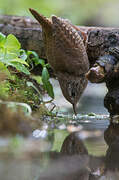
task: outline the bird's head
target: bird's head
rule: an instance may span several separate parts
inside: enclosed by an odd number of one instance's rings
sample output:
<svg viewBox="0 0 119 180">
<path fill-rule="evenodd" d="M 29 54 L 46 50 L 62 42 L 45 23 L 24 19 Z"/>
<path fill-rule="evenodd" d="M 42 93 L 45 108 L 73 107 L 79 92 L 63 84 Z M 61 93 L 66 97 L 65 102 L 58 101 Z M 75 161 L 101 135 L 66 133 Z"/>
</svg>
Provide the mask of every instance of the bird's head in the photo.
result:
<svg viewBox="0 0 119 180">
<path fill-rule="evenodd" d="M 58 73 L 57 75 L 61 89 L 64 96 L 73 106 L 74 113 L 76 114 L 76 105 L 79 100 L 79 99 L 83 92 L 87 84 L 87 80 L 85 76 L 86 75 L 77 76 L 79 77 L 71 75 L 70 75 L 67 73 Z"/>
</svg>

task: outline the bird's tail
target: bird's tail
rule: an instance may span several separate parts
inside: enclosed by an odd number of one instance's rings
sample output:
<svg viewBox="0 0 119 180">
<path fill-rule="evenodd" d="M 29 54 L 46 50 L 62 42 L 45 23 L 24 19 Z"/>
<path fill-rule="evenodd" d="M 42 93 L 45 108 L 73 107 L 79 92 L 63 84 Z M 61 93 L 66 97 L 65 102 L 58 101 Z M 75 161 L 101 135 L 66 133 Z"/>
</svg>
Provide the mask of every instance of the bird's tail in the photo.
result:
<svg viewBox="0 0 119 180">
<path fill-rule="evenodd" d="M 52 23 L 49 19 L 42 15 L 38 13 L 38 12 L 31 8 L 29 8 L 29 10 L 31 13 L 35 18 L 41 25 L 45 30 L 47 30 L 51 28 L 52 28 Z"/>
</svg>

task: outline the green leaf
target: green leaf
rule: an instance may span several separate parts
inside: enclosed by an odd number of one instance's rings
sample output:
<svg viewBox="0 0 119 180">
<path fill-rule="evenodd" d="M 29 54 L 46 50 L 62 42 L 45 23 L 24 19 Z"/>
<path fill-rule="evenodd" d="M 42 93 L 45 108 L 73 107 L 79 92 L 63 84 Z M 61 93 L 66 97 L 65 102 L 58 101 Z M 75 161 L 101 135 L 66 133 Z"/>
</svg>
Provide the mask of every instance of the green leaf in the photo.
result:
<svg viewBox="0 0 119 180">
<path fill-rule="evenodd" d="M 25 50 L 21 49 L 20 50 L 19 54 L 20 52 L 20 59 L 24 60 L 24 62 L 27 58 L 27 55 Z"/>
<path fill-rule="evenodd" d="M 32 59 L 35 63 L 35 65 L 41 64 L 43 68 L 45 65 L 45 61 L 41 59 L 37 58 L 32 58 Z"/>
<path fill-rule="evenodd" d="M 51 85 L 50 81 L 47 81 L 47 83 L 45 85 L 47 91 L 49 96 L 54 99 L 54 93 L 52 83 Z"/>
<path fill-rule="evenodd" d="M 21 46 L 18 40 L 13 34 L 9 34 L 6 39 L 5 45 L 5 49 L 6 47 L 8 51 L 16 52 L 17 51 L 21 48 Z"/>
<path fill-rule="evenodd" d="M 8 68 L 3 64 L 5 63 L 0 62 L 0 73 L 2 73 L 2 72 L 9 76 L 10 74 Z"/>
<path fill-rule="evenodd" d="M 54 95 L 53 88 L 49 80 L 49 75 L 48 71 L 46 67 L 44 67 L 42 73 L 42 80 L 44 87 L 47 91 L 49 96 L 53 98 L 54 98 Z"/>
<path fill-rule="evenodd" d="M 8 53 L 4 54 L 6 53 L 4 52 L 0 54 L 0 61 L 1 59 L 4 63 L 8 63 L 7 62 L 16 58 L 17 58 L 17 55 L 14 53 Z"/>
<path fill-rule="evenodd" d="M 0 32 L 0 42 L 4 40 L 5 38 L 6 40 L 6 36 Z"/>
<path fill-rule="evenodd" d="M 18 62 L 22 64 L 24 64 L 28 66 L 29 66 L 28 63 L 23 60 L 24 59 L 18 58 L 16 56 L 16 58 L 9 61 L 10 62 Z"/>
<path fill-rule="evenodd" d="M 12 62 L 8 65 L 10 65 L 14 67 L 19 71 L 24 73 L 28 75 L 30 75 L 30 73 L 26 67 L 22 64 L 18 62 Z"/>
<path fill-rule="evenodd" d="M 10 60 L 17 58 L 17 55 L 14 53 L 5 53 L 2 49 L 0 52 L 0 61 L 7 65 Z"/>
<path fill-rule="evenodd" d="M 28 66 L 29 66 L 27 62 L 26 62 L 22 59 L 17 57 L 17 54 L 13 53 L 8 53 L 6 54 L 2 52 L 0 54 L 0 61 L 6 64 L 6 65 L 10 63 L 11 62 L 18 62 L 22 64 L 24 64 Z"/>
<path fill-rule="evenodd" d="M 49 75 L 48 71 L 46 67 L 44 67 L 42 71 L 42 80 L 44 84 L 48 82 L 47 81 L 49 80 Z"/>
<path fill-rule="evenodd" d="M 4 44 L 6 40 L 6 36 L 0 32 L 0 46 L 1 48 Z"/>
<path fill-rule="evenodd" d="M 37 82 L 37 83 L 41 84 L 42 82 L 42 77 L 37 75 L 35 76 L 36 75 L 32 75 L 32 78 L 36 80 Z"/>
<path fill-rule="evenodd" d="M 48 68 L 51 68 L 50 64 L 47 63 L 47 64 L 44 65 Z"/>
<path fill-rule="evenodd" d="M 7 68 L 1 61 L 0 64 L 0 73 L 2 71 L 6 71 L 7 69 Z"/>
<path fill-rule="evenodd" d="M 27 51 L 27 58 L 28 58 L 33 61 L 34 61 L 35 65 L 41 64 L 43 68 L 45 65 L 45 61 L 42 59 L 40 59 L 37 53 L 33 51 Z M 32 55 L 31 57 L 29 56 Z M 32 58 L 32 56 L 33 56 L 33 57 Z"/>
<path fill-rule="evenodd" d="M 38 64 L 41 64 L 44 68 L 45 64 L 45 61 L 43 59 L 39 59 L 37 60 Z"/>
<path fill-rule="evenodd" d="M 37 53 L 34 51 L 27 51 L 27 54 L 28 56 L 33 55 L 34 57 L 39 58 Z"/>
<path fill-rule="evenodd" d="M 18 58 L 18 57 L 16 53 L 10 53 L 4 54 L 6 53 L 0 53 L 0 61 L 1 61 L 6 64 L 10 62 L 18 62 L 22 64 L 24 64 L 28 66 L 29 66 L 28 63 L 23 60 L 24 59 Z"/>
</svg>

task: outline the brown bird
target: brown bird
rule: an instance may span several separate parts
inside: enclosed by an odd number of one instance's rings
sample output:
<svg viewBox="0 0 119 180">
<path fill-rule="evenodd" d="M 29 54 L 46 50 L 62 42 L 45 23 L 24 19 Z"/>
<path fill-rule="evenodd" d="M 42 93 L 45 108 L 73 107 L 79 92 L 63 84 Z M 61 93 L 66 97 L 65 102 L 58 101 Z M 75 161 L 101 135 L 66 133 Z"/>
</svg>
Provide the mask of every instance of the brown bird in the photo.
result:
<svg viewBox="0 0 119 180">
<path fill-rule="evenodd" d="M 73 105 L 74 112 L 76 115 L 76 105 L 87 84 L 87 80 L 85 76 L 85 75 L 89 68 L 89 64 L 88 57 L 86 51 L 85 45 L 84 44 L 83 33 L 80 32 L 82 31 L 77 31 L 77 29 L 67 20 L 54 16 L 53 16 L 49 19 L 40 14 L 34 10 L 30 8 L 29 10 L 41 25 L 43 30 L 45 47 L 46 49 L 46 55 L 49 63 L 53 69 L 57 77 L 63 94 L 66 99 Z"/>
</svg>

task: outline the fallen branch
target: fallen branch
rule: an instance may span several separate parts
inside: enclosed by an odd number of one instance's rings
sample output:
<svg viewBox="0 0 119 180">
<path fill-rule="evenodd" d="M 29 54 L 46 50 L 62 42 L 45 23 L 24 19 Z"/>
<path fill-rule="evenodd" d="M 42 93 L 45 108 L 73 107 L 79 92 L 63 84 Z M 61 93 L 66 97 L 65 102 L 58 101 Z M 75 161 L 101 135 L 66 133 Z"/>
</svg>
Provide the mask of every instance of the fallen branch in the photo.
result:
<svg viewBox="0 0 119 180">
<path fill-rule="evenodd" d="M 33 20 L 27 17 L 11 16 L 7 16 L 1 15 L 0 18 L 0 31 L 6 35 L 11 33 L 15 35 L 18 38 L 22 45 L 22 48 L 36 51 L 39 55 L 40 57 L 46 59 L 45 53 L 44 44 L 42 36 L 42 29 L 38 23 L 37 24 L 36 20 Z M 94 64 L 98 57 L 103 55 L 107 53 L 109 48 L 110 47 L 119 46 L 119 28 L 113 28 L 95 27 L 80 27 L 81 30 L 85 31 L 86 34 L 87 32 L 88 38 L 87 51 L 89 59 L 91 66 Z"/>
<path fill-rule="evenodd" d="M 109 50 L 111 47 L 114 51 L 113 53 L 115 56 L 115 62 L 111 64 L 110 65 L 109 58 L 107 62 L 105 60 L 105 64 L 104 67 L 100 64 L 103 62 L 104 64 L 104 61 L 101 59 L 99 64 L 96 69 L 92 69 L 92 74 L 96 75 L 94 80 L 94 75 L 92 78 L 92 82 L 98 82 L 96 81 L 102 79 L 105 81 L 109 91 L 105 98 L 104 104 L 106 108 L 107 108 L 111 115 L 115 115 L 119 114 L 119 104 L 117 100 L 119 99 L 118 97 L 119 82 L 118 84 L 119 72 L 119 65 L 118 61 L 119 57 L 119 49 L 118 51 L 119 43 L 119 28 L 114 28 L 94 27 L 80 27 L 80 29 L 84 31 L 87 35 L 88 37 L 87 48 L 87 52 L 90 63 L 90 67 L 92 67 L 98 58 L 107 54 L 109 54 Z M 36 21 L 26 17 L 10 16 L 2 16 L 1 14 L 0 19 L 0 31 L 5 34 L 7 35 L 11 33 L 15 35 L 19 40 L 21 43 L 23 48 L 27 50 L 33 50 L 37 52 L 41 58 L 45 59 L 47 62 L 46 58 L 44 44 L 42 36 L 42 29 L 38 23 Z M 41 69 L 39 67 L 38 69 L 38 73 L 41 73 Z M 105 74 L 105 68 L 107 68 L 106 71 L 106 76 L 102 73 L 104 72 Z M 108 73 L 108 71 L 110 67 L 110 71 Z M 112 63 L 113 61 L 113 56 L 112 58 Z M 112 70 L 111 72 L 111 68 L 112 66 Z M 52 76 L 54 75 L 52 72 Z M 114 63 L 114 68 L 113 66 Z M 89 73 L 88 76 L 90 75 Z"/>
</svg>

